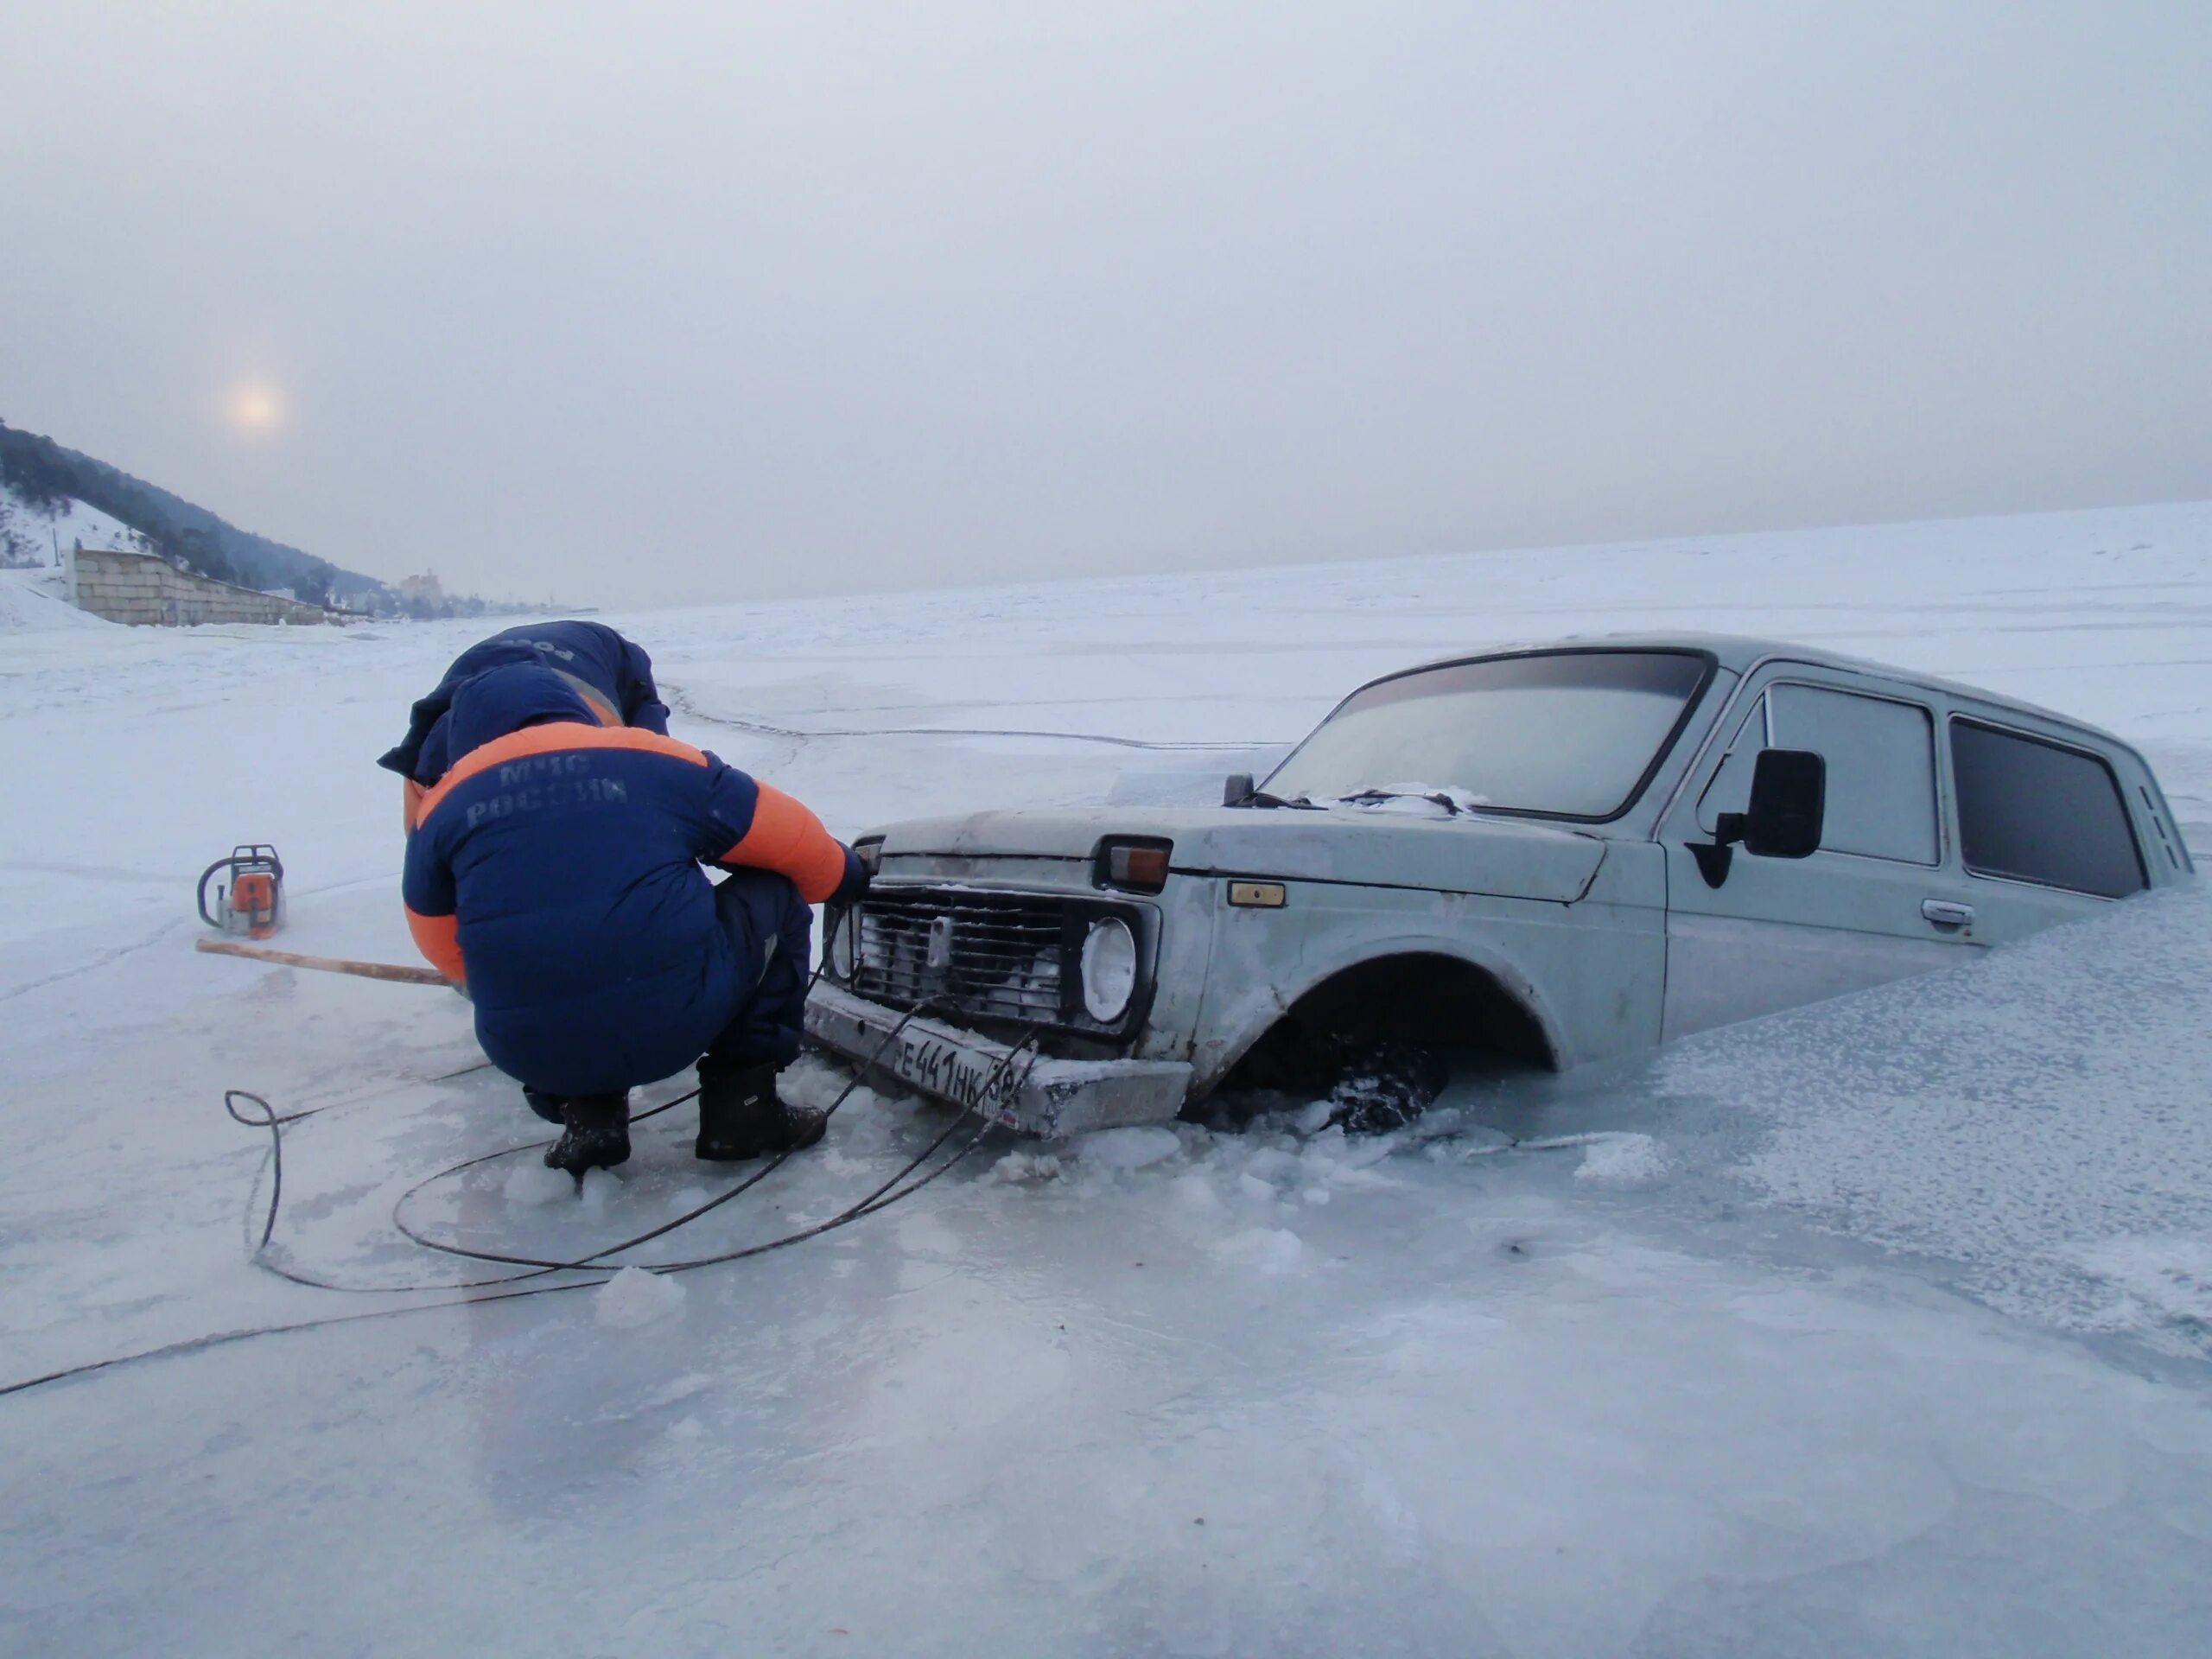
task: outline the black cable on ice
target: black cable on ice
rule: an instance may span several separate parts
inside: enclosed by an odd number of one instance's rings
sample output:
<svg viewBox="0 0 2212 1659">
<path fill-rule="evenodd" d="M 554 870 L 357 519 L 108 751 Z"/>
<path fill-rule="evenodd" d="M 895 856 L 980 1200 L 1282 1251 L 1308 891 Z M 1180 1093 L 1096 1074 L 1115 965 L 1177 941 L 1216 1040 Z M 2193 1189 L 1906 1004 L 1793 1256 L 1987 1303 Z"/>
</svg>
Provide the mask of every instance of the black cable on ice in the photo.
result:
<svg viewBox="0 0 2212 1659">
<path fill-rule="evenodd" d="M 394 1206 L 394 1223 L 407 1237 L 443 1253 L 527 1267 L 528 1272 L 457 1285 L 373 1287 L 331 1285 L 283 1268 L 265 1255 L 281 1204 L 281 1127 L 328 1108 L 280 1115 L 259 1096 L 234 1089 L 225 1093 L 226 1110 L 240 1125 L 270 1129 L 272 1151 L 272 1193 L 261 1240 L 252 1253 L 255 1265 L 294 1284 L 346 1293 L 378 1295 L 489 1288 L 490 1294 L 448 1296 L 444 1300 L 213 1333 L 64 1368 L 0 1386 L 0 1398 L 143 1361 L 193 1353 L 254 1338 L 438 1310 L 479 1306 L 601 1287 L 614 1275 L 605 1258 L 672 1232 L 753 1187 L 792 1154 L 783 1153 L 722 1195 L 665 1224 L 571 1262 L 555 1262 L 474 1251 L 421 1236 L 398 1221 L 398 1206 L 431 1181 L 498 1158 L 549 1145 L 545 1141 L 467 1160 L 416 1184 Z M 824 1235 L 903 1200 L 956 1167 L 979 1146 L 993 1125 L 973 1104 L 962 1106 L 950 1123 L 895 1173 L 853 1205 L 824 1220 L 777 1238 L 703 1257 L 671 1263 L 639 1264 L 645 1272 L 673 1274 L 757 1256 Z M 832 1116 L 907 1024 L 934 1005 L 926 1001 L 911 1009 L 889 1030 L 824 1114 Z M 990 1098 L 1038 1036 L 1034 1025 L 1027 1027 L 986 1077 L 978 1099 Z M 971 1116 L 978 1119 L 975 1133 L 947 1159 L 917 1179 L 909 1179 Z M 516 1290 L 496 1287 L 563 1272 L 592 1275 Z M 637 1115 L 632 1122 L 660 1114 L 695 1096 L 696 1089 Z M 261 1108 L 258 1118 L 241 1115 L 236 1104 L 242 1100 Z M 1031 1052 L 1023 1077 L 1041 1057 Z"/>
</svg>

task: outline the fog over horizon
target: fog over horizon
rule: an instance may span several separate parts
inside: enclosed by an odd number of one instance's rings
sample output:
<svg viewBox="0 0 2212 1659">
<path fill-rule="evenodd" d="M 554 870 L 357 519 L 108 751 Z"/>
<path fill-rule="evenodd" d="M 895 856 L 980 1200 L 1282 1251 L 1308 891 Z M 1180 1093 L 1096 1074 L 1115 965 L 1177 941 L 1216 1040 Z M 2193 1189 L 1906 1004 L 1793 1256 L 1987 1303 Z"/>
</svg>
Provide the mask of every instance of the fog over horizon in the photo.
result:
<svg viewBox="0 0 2212 1659">
<path fill-rule="evenodd" d="M 1533 4 L 133 4 L 18 0 L 0 65 L 0 418 L 121 467 L 250 529 L 386 580 L 434 566 L 451 589 L 629 607 L 973 582 L 1618 540 L 2212 498 L 2212 9 L 2193 3 Z"/>
</svg>

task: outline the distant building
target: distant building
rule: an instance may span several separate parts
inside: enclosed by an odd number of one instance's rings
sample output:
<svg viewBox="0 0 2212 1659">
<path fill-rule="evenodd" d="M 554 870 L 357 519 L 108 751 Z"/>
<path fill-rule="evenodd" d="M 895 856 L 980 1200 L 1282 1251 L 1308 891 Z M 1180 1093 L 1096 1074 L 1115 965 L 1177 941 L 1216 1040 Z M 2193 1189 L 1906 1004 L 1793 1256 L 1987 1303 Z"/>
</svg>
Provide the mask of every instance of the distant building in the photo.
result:
<svg viewBox="0 0 2212 1659">
<path fill-rule="evenodd" d="M 420 575 L 403 578 L 396 585 L 396 591 L 403 604 L 410 608 L 419 606 L 434 612 L 441 610 L 446 603 L 446 598 L 439 578 L 434 570 L 427 570 Z"/>
</svg>

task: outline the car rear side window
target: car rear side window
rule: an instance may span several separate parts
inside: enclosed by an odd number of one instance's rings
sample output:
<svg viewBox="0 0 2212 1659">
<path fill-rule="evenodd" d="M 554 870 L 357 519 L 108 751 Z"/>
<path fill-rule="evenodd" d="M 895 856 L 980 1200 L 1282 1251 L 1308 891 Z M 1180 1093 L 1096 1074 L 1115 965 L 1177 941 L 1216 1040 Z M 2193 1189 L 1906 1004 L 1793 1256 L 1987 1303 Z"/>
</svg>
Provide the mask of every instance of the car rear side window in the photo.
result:
<svg viewBox="0 0 2212 1659">
<path fill-rule="evenodd" d="M 2143 890 L 2148 881 L 2117 781 L 2107 762 L 2094 754 L 1962 719 L 1953 720 L 1950 728 L 1962 852 L 1969 872 L 2115 898 Z"/>
<path fill-rule="evenodd" d="M 1940 861 L 1932 715 L 1921 705 L 1803 684 L 1783 683 L 1771 688 L 1771 741 L 1781 748 L 1812 750 L 1822 755 L 1827 766 L 1826 804 L 1821 849 L 1930 866 Z"/>
</svg>

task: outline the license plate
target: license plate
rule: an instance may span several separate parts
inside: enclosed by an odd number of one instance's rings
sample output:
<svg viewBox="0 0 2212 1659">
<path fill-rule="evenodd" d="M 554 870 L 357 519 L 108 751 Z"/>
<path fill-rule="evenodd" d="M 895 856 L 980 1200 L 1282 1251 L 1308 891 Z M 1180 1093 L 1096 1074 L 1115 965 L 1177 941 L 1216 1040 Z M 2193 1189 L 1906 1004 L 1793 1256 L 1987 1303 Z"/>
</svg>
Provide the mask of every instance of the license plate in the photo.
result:
<svg viewBox="0 0 2212 1659">
<path fill-rule="evenodd" d="M 901 1033 L 879 1065 L 918 1089 L 980 1112 L 1005 1125 L 1019 1126 L 1012 1105 L 1027 1066 L 1022 1056 L 1006 1058 L 978 1054 L 931 1036 Z"/>
</svg>

